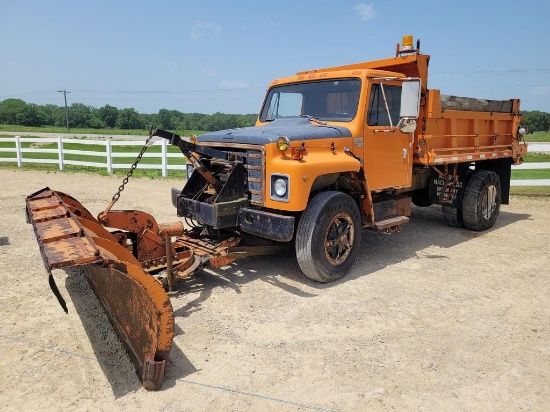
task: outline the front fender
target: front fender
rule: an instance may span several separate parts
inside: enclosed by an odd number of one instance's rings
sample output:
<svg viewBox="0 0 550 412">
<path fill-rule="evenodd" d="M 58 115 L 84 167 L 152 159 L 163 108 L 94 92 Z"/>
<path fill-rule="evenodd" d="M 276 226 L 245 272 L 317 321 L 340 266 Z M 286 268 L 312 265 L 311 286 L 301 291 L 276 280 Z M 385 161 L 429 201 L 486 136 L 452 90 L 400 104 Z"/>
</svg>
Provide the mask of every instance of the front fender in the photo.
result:
<svg viewBox="0 0 550 412">
<path fill-rule="evenodd" d="M 341 147 L 333 151 L 328 148 L 315 148 L 309 149 L 302 160 L 292 160 L 286 153 L 282 155 L 276 148 L 266 151 L 265 206 L 269 208 L 290 211 L 302 211 L 306 209 L 313 182 L 319 176 L 332 173 L 353 172 L 358 172 L 361 166 L 360 161 L 345 153 Z M 271 188 L 271 174 L 287 175 L 289 178 L 289 196 L 288 201 L 278 201 L 270 198 Z"/>
</svg>

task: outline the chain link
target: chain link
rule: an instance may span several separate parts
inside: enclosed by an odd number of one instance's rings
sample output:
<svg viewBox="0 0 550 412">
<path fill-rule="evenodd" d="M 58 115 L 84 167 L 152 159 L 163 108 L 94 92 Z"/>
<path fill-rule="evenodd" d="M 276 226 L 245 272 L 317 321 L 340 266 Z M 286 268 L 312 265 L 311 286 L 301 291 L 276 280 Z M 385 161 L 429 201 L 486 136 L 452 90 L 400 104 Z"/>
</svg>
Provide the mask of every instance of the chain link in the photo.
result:
<svg viewBox="0 0 550 412">
<path fill-rule="evenodd" d="M 113 195 L 111 205 L 114 205 L 115 202 L 119 200 L 121 194 L 133 173 L 148 147 L 153 135 L 151 132 L 149 136 L 146 140 L 140 152 L 137 156 L 134 162 L 128 171 L 126 176 L 123 180 L 116 193 Z"/>
</svg>

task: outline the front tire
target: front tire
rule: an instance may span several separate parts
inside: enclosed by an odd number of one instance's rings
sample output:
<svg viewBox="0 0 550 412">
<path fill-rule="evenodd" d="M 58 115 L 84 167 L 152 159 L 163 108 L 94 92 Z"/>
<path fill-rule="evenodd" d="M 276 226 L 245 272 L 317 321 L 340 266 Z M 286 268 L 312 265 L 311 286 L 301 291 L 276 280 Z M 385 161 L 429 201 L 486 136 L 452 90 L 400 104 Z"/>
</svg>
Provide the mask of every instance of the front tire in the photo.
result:
<svg viewBox="0 0 550 412">
<path fill-rule="evenodd" d="M 499 176 L 494 171 L 479 170 L 473 174 L 466 187 L 463 200 L 462 212 L 464 224 L 468 229 L 473 230 L 480 231 L 488 229 L 494 225 L 499 214 L 501 201 L 501 188 Z"/>
<path fill-rule="evenodd" d="M 340 192 L 331 191 L 318 194 L 310 202 L 307 208 L 301 216 L 296 234 L 296 254 L 298 263 L 303 273 L 310 279 L 321 282 L 328 282 L 336 280 L 344 276 L 351 268 L 356 258 L 361 240 L 361 222 L 359 209 L 355 201 L 348 195 Z"/>
</svg>

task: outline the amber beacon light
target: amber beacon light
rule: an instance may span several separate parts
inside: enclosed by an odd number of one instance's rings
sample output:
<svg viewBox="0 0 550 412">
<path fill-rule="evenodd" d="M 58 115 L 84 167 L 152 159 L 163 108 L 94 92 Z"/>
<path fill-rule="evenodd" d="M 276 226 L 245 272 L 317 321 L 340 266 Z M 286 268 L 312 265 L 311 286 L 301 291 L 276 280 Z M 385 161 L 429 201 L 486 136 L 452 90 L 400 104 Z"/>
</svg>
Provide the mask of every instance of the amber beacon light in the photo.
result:
<svg viewBox="0 0 550 412">
<path fill-rule="evenodd" d="M 413 36 L 411 35 L 404 35 L 402 39 L 402 50 L 404 51 L 408 51 L 413 50 Z"/>
<path fill-rule="evenodd" d="M 402 37 L 402 42 L 401 44 L 397 43 L 396 48 L 396 57 L 402 54 L 409 54 L 413 53 L 420 54 L 420 40 L 417 40 L 416 45 L 416 50 L 413 44 L 413 40 L 414 40 L 412 35 L 406 35 Z"/>
</svg>

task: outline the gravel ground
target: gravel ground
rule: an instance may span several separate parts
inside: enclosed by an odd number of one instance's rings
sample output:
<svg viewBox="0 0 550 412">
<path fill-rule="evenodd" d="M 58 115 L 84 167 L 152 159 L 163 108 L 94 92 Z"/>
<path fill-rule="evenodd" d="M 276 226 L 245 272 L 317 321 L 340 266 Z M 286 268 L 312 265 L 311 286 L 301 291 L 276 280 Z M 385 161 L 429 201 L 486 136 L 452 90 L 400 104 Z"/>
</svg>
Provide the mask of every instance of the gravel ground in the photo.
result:
<svg viewBox="0 0 550 412">
<path fill-rule="evenodd" d="M 439 207 L 414 208 L 410 223 L 400 233 L 389 236 L 364 231 L 358 260 L 347 278 L 324 286 L 304 279 L 293 256 L 259 257 L 241 261 L 224 270 L 207 271 L 178 284 L 179 293 L 172 298 L 176 322 L 176 336 L 163 388 L 153 393 L 142 389 L 128 358 L 79 270 L 54 271 L 57 283 L 68 302 L 69 312 L 66 316 L 51 293 L 31 226 L 25 223 L 23 197 L 46 186 L 73 195 L 96 215 L 108 202 L 119 184 L 119 179 L 93 175 L 0 170 L 3 189 L 0 193 L 0 262 L 2 270 L 0 301 L 0 366 L 4 377 L 0 383 L 1 410 L 125 410 L 270 411 L 327 410 L 350 411 L 379 410 L 519 410 L 550 411 L 550 253 L 550 198 L 515 197 L 502 210 L 495 228 L 481 234 L 445 226 Z M 168 191 L 183 184 L 177 181 L 136 179 L 130 181 L 119 202 L 119 208 L 144 210 L 155 215 L 160 222 L 176 220 Z"/>
</svg>

